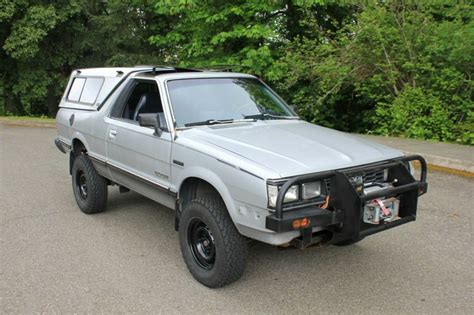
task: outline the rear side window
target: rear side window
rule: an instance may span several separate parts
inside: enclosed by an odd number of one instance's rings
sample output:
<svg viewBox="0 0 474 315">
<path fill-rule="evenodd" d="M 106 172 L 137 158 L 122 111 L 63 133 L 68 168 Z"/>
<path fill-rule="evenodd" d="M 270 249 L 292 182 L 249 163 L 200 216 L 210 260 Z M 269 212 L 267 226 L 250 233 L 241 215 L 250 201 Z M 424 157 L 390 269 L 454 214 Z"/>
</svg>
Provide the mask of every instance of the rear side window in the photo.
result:
<svg viewBox="0 0 474 315">
<path fill-rule="evenodd" d="M 68 100 L 73 101 L 79 102 L 80 97 L 86 80 L 85 78 L 75 78 L 70 89 L 68 96 Z"/>
<path fill-rule="evenodd" d="M 79 77 L 81 78 L 75 78 L 73 82 L 69 91 L 67 99 L 70 101 L 78 102 L 88 104 L 93 104 L 96 100 L 102 86 L 104 79 L 102 78 L 94 78 L 88 77 L 90 78 Z"/>
</svg>

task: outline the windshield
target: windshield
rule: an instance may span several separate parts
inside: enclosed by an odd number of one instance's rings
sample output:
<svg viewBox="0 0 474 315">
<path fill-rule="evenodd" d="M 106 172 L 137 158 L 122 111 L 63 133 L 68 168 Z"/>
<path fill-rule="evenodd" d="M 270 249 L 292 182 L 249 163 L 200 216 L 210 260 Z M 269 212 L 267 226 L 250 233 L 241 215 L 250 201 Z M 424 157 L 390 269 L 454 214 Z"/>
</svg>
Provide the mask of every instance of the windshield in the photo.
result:
<svg viewBox="0 0 474 315">
<path fill-rule="evenodd" d="M 185 79 L 169 81 L 168 87 L 171 103 L 178 128 L 189 125 L 193 125 L 198 122 L 210 122 L 221 121 L 230 122 L 237 120 L 249 118 L 256 119 L 264 119 L 270 117 L 274 119 L 283 118 L 295 118 L 294 114 L 285 105 L 275 94 L 257 79 L 249 78 L 219 78 L 211 79 L 206 78 L 202 79 Z"/>
</svg>

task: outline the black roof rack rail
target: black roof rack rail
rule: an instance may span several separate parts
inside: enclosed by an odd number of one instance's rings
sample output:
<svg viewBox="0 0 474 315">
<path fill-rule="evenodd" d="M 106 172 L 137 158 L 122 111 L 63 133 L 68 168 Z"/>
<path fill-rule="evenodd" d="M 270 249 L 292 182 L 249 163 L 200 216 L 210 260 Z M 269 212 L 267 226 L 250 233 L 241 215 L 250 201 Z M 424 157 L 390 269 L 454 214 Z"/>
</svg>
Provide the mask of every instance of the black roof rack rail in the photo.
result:
<svg viewBox="0 0 474 315">
<path fill-rule="evenodd" d="M 177 72 L 201 72 L 204 70 L 192 68 L 181 67 L 166 65 L 157 65 L 152 68 L 152 72 L 154 73 L 158 72 L 157 69 L 160 68 L 165 69 L 165 71 L 169 70 L 173 70 Z"/>
<path fill-rule="evenodd" d="M 236 68 L 247 68 L 243 65 L 231 64 L 215 64 L 217 65 L 212 65 L 200 67 L 199 68 L 183 67 L 171 65 L 136 65 L 135 68 L 151 68 L 152 73 L 156 74 L 161 71 L 166 72 L 164 71 L 187 72 L 201 72 L 205 71 L 218 72 L 232 72 Z"/>
<path fill-rule="evenodd" d="M 136 65 L 133 67 L 138 68 L 151 68 L 151 72 L 155 74 L 158 72 L 163 71 L 163 72 L 167 71 L 182 72 L 200 72 L 204 70 L 193 68 L 180 67 L 172 65 Z"/>
<path fill-rule="evenodd" d="M 134 68 L 150 68 L 152 73 L 155 74 L 160 71 L 164 72 L 168 71 L 181 72 L 201 72 L 205 70 L 194 68 L 181 67 L 172 65 L 135 65 Z"/>
</svg>

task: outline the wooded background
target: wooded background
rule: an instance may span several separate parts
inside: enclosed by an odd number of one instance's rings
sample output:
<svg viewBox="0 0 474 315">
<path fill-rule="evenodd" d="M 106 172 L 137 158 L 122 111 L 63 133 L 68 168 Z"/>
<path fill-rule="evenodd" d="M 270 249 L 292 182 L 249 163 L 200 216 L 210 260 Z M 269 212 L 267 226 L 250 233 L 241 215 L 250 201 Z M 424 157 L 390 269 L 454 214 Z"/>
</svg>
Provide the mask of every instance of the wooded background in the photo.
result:
<svg viewBox="0 0 474 315">
<path fill-rule="evenodd" d="M 474 144 L 473 58 L 474 54 L 474 37 L 473 6 L 470 1 L 340 1 L 306 0 L 242 1 L 237 0 L 215 1 L 180 0 L 173 1 L 145 0 L 116 1 L 80 0 L 37 1 L 31 0 L 0 0 L 0 114 L 55 116 L 68 76 L 73 69 L 86 67 L 129 66 L 140 64 L 165 64 L 195 67 L 209 67 L 217 65 L 237 65 L 234 70 L 258 75 L 278 91 L 290 104 L 295 105 L 301 117 L 311 122 L 345 131 L 382 134 Z"/>
</svg>

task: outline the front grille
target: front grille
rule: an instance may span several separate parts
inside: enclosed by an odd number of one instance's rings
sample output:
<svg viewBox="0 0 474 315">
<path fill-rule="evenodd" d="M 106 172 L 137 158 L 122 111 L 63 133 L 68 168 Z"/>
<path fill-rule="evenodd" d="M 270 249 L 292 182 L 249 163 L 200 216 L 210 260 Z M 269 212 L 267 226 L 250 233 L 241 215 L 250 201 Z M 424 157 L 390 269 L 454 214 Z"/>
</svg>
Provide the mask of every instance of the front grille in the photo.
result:
<svg viewBox="0 0 474 315">
<path fill-rule="evenodd" d="M 384 178 L 385 170 L 383 169 L 379 169 L 381 170 L 374 170 L 366 172 L 363 175 L 364 184 L 370 183 L 383 182 L 384 182 Z"/>
<path fill-rule="evenodd" d="M 385 170 L 383 169 L 378 169 L 374 170 L 366 171 L 361 171 L 361 173 L 357 174 L 353 174 L 352 176 L 358 175 L 362 175 L 363 179 L 364 185 L 371 183 L 381 183 L 385 181 Z M 331 182 L 329 178 L 328 178 L 324 180 L 325 182 L 326 190 L 328 194 L 330 191 Z"/>
<path fill-rule="evenodd" d="M 330 191 L 330 186 L 331 182 L 329 178 L 328 178 L 324 179 L 324 180 L 326 188 L 326 192 L 329 193 Z"/>
</svg>

